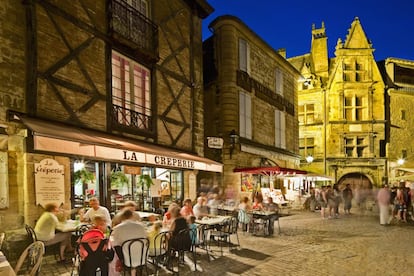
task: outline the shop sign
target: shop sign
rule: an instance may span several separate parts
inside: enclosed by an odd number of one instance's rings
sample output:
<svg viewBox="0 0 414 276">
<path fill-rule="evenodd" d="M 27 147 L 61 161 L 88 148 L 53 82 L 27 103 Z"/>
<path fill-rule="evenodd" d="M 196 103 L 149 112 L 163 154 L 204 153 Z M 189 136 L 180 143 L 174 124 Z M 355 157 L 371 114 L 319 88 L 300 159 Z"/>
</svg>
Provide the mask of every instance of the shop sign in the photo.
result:
<svg viewBox="0 0 414 276">
<path fill-rule="evenodd" d="M 141 173 L 141 167 L 129 166 L 123 166 L 123 170 L 125 174 L 129 174 L 140 175 Z"/>
<path fill-rule="evenodd" d="M 211 148 L 218 149 L 222 149 L 223 147 L 223 142 L 224 144 L 223 138 L 217 137 L 207 137 L 208 147 Z"/>
<path fill-rule="evenodd" d="M 59 164 L 56 160 L 50 159 L 43 159 L 39 163 L 35 163 L 34 167 L 35 179 L 35 188 L 36 204 L 39 204 L 44 207 L 48 203 L 54 203 L 59 205 L 64 202 L 65 198 L 64 183 L 64 166 Z"/>
<path fill-rule="evenodd" d="M 147 163 L 154 164 L 160 166 L 175 167 L 187 169 L 195 169 L 195 162 L 190 160 L 183 159 L 158 155 L 146 154 L 147 158 Z"/>
</svg>

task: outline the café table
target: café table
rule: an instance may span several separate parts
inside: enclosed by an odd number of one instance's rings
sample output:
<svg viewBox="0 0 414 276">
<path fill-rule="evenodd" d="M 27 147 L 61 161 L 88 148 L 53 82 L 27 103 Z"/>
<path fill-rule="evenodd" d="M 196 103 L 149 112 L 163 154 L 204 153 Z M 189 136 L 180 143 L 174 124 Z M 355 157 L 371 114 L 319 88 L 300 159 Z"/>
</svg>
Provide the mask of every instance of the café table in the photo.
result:
<svg viewBox="0 0 414 276">
<path fill-rule="evenodd" d="M 220 229 L 220 226 L 227 220 L 231 218 L 231 216 L 228 216 L 218 215 L 216 216 L 211 216 L 205 217 L 201 219 L 197 219 L 196 218 L 195 223 L 199 225 L 198 230 L 198 239 L 199 243 L 198 247 L 206 251 L 210 261 L 210 256 L 212 256 L 210 253 L 213 251 L 208 247 L 209 235 L 209 231 L 212 230 Z"/>
<path fill-rule="evenodd" d="M 140 217 L 143 220 L 147 220 L 152 216 L 156 218 L 160 218 L 162 216 L 159 214 L 150 212 L 136 211 L 136 212 Z"/>
<path fill-rule="evenodd" d="M 5 276 L 14 276 L 16 275 L 13 268 L 12 268 L 10 264 L 7 260 L 5 256 L 1 250 L 0 253 L 0 275 Z"/>
<path fill-rule="evenodd" d="M 228 215 L 230 216 L 234 214 L 237 210 L 236 206 L 224 205 L 220 205 L 217 207 L 219 215 Z"/>
<path fill-rule="evenodd" d="M 256 210 L 252 210 L 247 213 L 252 216 L 253 220 L 252 225 L 253 226 L 252 233 L 254 234 L 258 234 L 259 226 L 263 226 L 263 232 L 264 236 L 268 236 L 270 235 L 269 231 L 269 227 L 270 223 L 276 221 L 277 219 L 279 230 L 279 234 L 280 232 L 280 227 L 278 215 L 278 212 L 274 211 Z"/>
<path fill-rule="evenodd" d="M 56 227 L 56 229 L 62 232 L 75 232 L 82 223 L 81 222 L 77 220 L 73 220 L 69 219 L 64 222 L 59 222 Z"/>
<path fill-rule="evenodd" d="M 232 216 L 227 216 L 220 215 L 216 216 L 208 216 L 201 219 L 197 219 L 194 221 L 198 224 L 211 226 L 211 227 L 220 225 L 221 224 L 227 219 L 228 219 Z"/>
</svg>

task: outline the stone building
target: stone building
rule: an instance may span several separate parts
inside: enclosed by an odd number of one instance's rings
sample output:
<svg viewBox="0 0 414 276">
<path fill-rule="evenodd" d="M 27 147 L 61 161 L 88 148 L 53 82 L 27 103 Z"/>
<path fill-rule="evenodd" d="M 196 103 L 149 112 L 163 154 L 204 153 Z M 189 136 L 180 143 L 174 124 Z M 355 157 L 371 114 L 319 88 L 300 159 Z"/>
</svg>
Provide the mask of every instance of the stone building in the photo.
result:
<svg viewBox="0 0 414 276">
<path fill-rule="evenodd" d="M 139 0 L 135 1 L 119 0 L 100 1 L 92 0 L 77 1 L 65 0 L 29 0 L 23 1 L 7 0 L 0 3 L 1 78 L 0 93 L 1 168 L 0 205 L 1 228 L 13 228 L 24 222 L 33 225 L 42 210 L 40 206 L 48 202 L 62 203 L 69 208 L 86 206 L 90 196 L 98 196 L 102 204 L 114 211 L 123 200 L 135 199 L 143 209 L 150 209 L 172 201 L 195 195 L 198 172 L 206 172 L 203 177 L 215 178 L 222 172 L 222 164 L 204 158 L 204 123 L 201 21 L 214 10 L 205 0 Z M 149 189 L 141 181 L 140 175 L 149 175 L 154 185 Z"/>
<path fill-rule="evenodd" d="M 299 164 L 298 137 L 297 98 L 297 82 L 299 78 L 299 73 L 284 57 L 282 52 L 276 51 L 239 19 L 232 16 L 220 16 L 210 23 L 209 27 L 212 31 L 212 36 L 203 42 L 204 58 L 205 122 L 205 134 L 208 139 L 219 142 L 206 147 L 205 152 L 207 157 L 223 163 L 223 188 L 231 190 L 236 197 L 256 191 L 258 187 L 271 187 L 283 189 L 286 181 L 278 176 L 282 174 L 295 174 Z"/>
<path fill-rule="evenodd" d="M 327 38 L 324 23 L 320 28 L 312 27 L 312 40 L 310 53 L 287 59 L 303 76 L 298 92 L 299 144 L 302 167 L 309 171 L 332 177 L 339 185 L 350 184 L 356 188 L 370 188 L 377 186 L 386 181 L 387 162 L 386 149 L 386 117 L 384 91 L 384 83 L 373 54 L 374 50 L 362 27 L 360 20 L 356 17 L 352 23 L 345 40 L 338 39 L 333 58 L 328 57 Z M 311 163 L 306 162 L 307 156 L 311 156 Z"/>
<path fill-rule="evenodd" d="M 414 125 L 414 116 L 412 112 L 414 105 L 414 100 L 413 96 L 414 88 L 414 61 L 400 58 L 388 58 L 377 63 L 379 67 L 386 85 L 385 95 L 386 119 L 387 120 L 386 129 L 387 151 L 388 165 L 386 173 L 388 174 L 388 182 L 397 186 L 399 181 L 413 181 L 414 165 L 414 151 L 413 147 Z"/>
</svg>

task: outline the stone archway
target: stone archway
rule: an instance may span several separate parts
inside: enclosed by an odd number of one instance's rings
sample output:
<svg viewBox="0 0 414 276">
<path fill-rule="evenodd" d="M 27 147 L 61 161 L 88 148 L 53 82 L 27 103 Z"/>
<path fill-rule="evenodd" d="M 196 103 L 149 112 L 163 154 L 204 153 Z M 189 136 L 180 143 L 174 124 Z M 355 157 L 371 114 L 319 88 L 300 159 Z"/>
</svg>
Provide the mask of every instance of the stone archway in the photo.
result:
<svg viewBox="0 0 414 276">
<path fill-rule="evenodd" d="M 371 190 L 373 187 L 372 181 L 365 175 L 360 173 L 350 173 L 343 176 L 339 179 L 338 184 L 340 190 L 344 189 L 347 184 L 350 184 L 352 189 L 358 189 Z"/>
</svg>

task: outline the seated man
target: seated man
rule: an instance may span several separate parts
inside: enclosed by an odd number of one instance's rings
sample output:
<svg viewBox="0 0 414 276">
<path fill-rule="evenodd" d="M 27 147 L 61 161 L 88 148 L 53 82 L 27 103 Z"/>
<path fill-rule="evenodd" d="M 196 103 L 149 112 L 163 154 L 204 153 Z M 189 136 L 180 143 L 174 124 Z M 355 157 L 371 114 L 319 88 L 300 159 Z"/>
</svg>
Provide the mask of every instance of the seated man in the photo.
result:
<svg viewBox="0 0 414 276">
<path fill-rule="evenodd" d="M 65 260 L 65 250 L 68 249 L 69 251 L 73 250 L 71 246 L 71 240 L 72 232 L 56 232 L 56 227 L 58 223 L 58 219 L 56 215 L 59 211 L 58 204 L 50 203 L 45 205 L 45 209 L 43 213 L 37 222 L 34 230 L 36 234 L 38 240 L 42 241 L 46 247 L 47 246 L 55 244 L 60 243 L 60 258 L 59 263 L 66 263 L 72 260 Z"/>
<path fill-rule="evenodd" d="M 95 216 L 100 216 L 104 217 L 106 222 L 108 226 L 111 226 L 111 218 L 108 210 L 106 207 L 100 206 L 99 200 L 95 197 L 91 197 L 93 198 L 90 198 L 89 203 L 90 207 L 86 213 L 84 215 L 81 211 L 80 214 L 80 220 L 83 222 L 88 222 L 92 223 Z"/>
<path fill-rule="evenodd" d="M 144 226 L 140 221 L 135 218 L 133 211 L 127 209 L 122 212 L 121 222 L 113 228 L 113 230 L 111 234 L 112 238 L 112 243 L 118 256 L 120 260 L 123 260 L 123 255 L 121 247 L 124 242 L 131 239 L 143 238 L 147 238 L 147 234 L 146 230 Z"/>
<path fill-rule="evenodd" d="M 274 223 L 275 221 L 278 217 L 278 212 L 279 208 L 278 204 L 274 203 L 272 197 L 268 197 L 268 203 L 264 206 L 264 210 L 274 212 L 276 213 L 270 217 L 269 222 L 268 231 L 271 236 L 274 232 Z"/>
<path fill-rule="evenodd" d="M 205 198 L 200 196 L 200 197 L 197 198 L 197 203 L 194 205 L 193 210 L 194 215 L 197 219 L 201 219 L 203 217 L 208 216 L 208 207 L 207 207 Z"/>
</svg>

